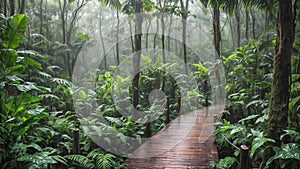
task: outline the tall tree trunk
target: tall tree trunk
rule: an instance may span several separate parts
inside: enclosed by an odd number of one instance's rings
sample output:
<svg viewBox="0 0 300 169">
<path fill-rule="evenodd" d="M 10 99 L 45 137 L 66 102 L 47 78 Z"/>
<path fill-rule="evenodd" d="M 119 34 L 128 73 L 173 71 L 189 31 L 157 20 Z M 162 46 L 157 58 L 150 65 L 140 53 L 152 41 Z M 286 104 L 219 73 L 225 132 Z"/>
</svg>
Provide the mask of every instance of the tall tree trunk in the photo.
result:
<svg viewBox="0 0 300 169">
<path fill-rule="evenodd" d="M 159 29 L 159 18 L 157 15 L 156 19 L 157 17 L 156 24 L 156 30 L 153 41 L 153 46 L 154 52 L 155 54 L 156 46 L 156 41 Z"/>
<path fill-rule="evenodd" d="M 280 136 L 286 128 L 288 124 L 288 118 L 289 92 L 289 78 L 291 74 L 291 60 L 292 48 L 294 37 L 295 19 L 292 12 L 293 8 L 292 1 L 278 0 L 278 7 L 277 30 L 277 40 L 275 48 L 274 65 L 273 70 L 274 68 L 273 76 L 271 93 L 269 114 L 267 132 L 267 136 L 275 140 L 275 143 L 269 143 L 273 146 L 280 146 L 281 142 L 280 140 Z M 265 156 L 265 160 L 271 157 L 274 153 L 271 147 L 266 150 Z M 279 168 L 279 165 L 276 163 L 272 163 L 270 168 Z"/>
<path fill-rule="evenodd" d="M 116 53 L 117 65 L 121 64 L 120 63 L 119 50 L 119 34 L 120 24 L 119 11 L 117 11 L 117 26 L 116 41 L 117 41 L 116 44 Z"/>
<path fill-rule="evenodd" d="M 98 11 L 100 11 L 99 26 L 99 33 L 101 41 L 102 47 L 103 56 L 104 66 L 104 70 L 107 70 L 107 60 L 105 47 L 102 31 L 102 14 L 101 10 Z"/>
<path fill-rule="evenodd" d="M 39 16 L 40 20 L 40 34 L 43 34 L 43 0 L 40 0 L 40 12 Z"/>
<path fill-rule="evenodd" d="M 20 14 L 24 14 L 25 12 L 25 0 L 21 0 L 20 9 L 19 7 L 20 11 L 19 9 Z"/>
<path fill-rule="evenodd" d="M 255 26 L 256 22 L 255 13 L 254 9 L 251 9 L 250 12 L 252 20 L 252 33 L 253 39 L 256 39 Z"/>
<path fill-rule="evenodd" d="M 161 22 L 162 35 L 161 36 L 162 52 L 162 56 L 164 66 L 166 64 L 165 47 L 165 31 L 166 27 L 165 16 L 166 18 L 165 11 L 165 6 L 166 0 L 162 3 L 162 1 L 160 0 L 158 5 L 159 5 L 161 13 L 162 13 L 160 20 Z M 166 68 L 164 67 L 163 66 L 162 82 L 162 91 L 166 90 L 165 89 L 165 87 L 166 75 L 165 77 Z"/>
<path fill-rule="evenodd" d="M 245 9 L 245 34 L 246 40 L 249 40 L 249 9 Z"/>
<path fill-rule="evenodd" d="M 141 50 L 142 28 L 142 13 L 141 15 L 142 9 L 142 1 L 140 0 L 136 0 L 135 13 L 136 13 L 135 20 L 135 54 L 133 60 L 133 72 L 135 76 L 134 75 L 133 82 L 133 102 L 132 102 L 134 107 L 137 108 L 137 107 L 139 103 L 139 79 L 140 75 L 139 70 L 140 72 L 140 66 Z M 133 114 L 133 118 L 137 117 L 136 116 L 134 111 Z"/>
<path fill-rule="evenodd" d="M 236 26 L 237 30 L 236 29 L 237 32 L 237 47 L 240 47 L 241 43 L 240 45 L 241 40 L 240 29 L 240 12 L 238 7 L 236 10 L 235 18 L 236 16 L 236 24 L 237 28 Z"/>
<path fill-rule="evenodd" d="M 9 0 L 10 8 L 10 16 L 14 15 L 15 13 L 15 0 Z"/>
<path fill-rule="evenodd" d="M 66 0 L 63 0 L 63 5 L 61 1 L 62 0 L 57 1 L 59 2 L 59 10 L 61 19 L 62 33 L 62 44 L 66 44 L 66 17 L 65 19 L 66 7 L 67 3 Z M 68 66 L 68 58 L 67 51 L 66 53 L 63 57 L 64 61 L 64 65 L 66 66 L 66 72 L 69 76 L 70 74 Z"/>
<path fill-rule="evenodd" d="M 219 7 L 217 4 L 213 9 L 213 26 L 214 38 L 215 56 L 215 61 L 218 61 L 220 59 L 221 45 L 221 39 L 220 22 L 220 12 Z M 217 68 L 215 73 L 216 75 L 217 87 L 219 88 L 221 84 L 221 80 L 219 71 Z M 223 95 L 221 91 L 217 94 L 220 96 L 216 96 L 216 98 L 221 97 Z"/>
<path fill-rule="evenodd" d="M 184 64 L 185 70 L 185 74 L 188 74 L 187 67 L 187 55 L 186 38 L 186 30 L 187 24 L 188 10 L 188 6 L 189 0 L 186 0 L 186 2 L 185 6 L 183 0 L 180 0 L 181 9 L 182 25 L 183 26 L 182 31 L 182 39 L 183 51 L 183 55 L 185 66 Z"/>
<path fill-rule="evenodd" d="M 164 66 L 166 64 L 165 51 L 165 24 L 164 15 L 162 15 L 161 18 L 162 36 L 161 34 L 162 51 L 162 56 Z M 165 73 L 165 67 L 163 67 L 163 72 L 164 70 L 162 80 L 162 91 L 166 90 L 165 89 L 165 82 L 166 78 Z"/>
<path fill-rule="evenodd" d="M 214 40 L 215 51 L 216 53 L 215 58 L 216 60 L 220 58 L 220 50 L 221 40 L 220 23 L 220 11 L 218 6 L 217 6 L 213 8 L 213 24 Z"/>
<path fill-rule="evenodd" d="M 63 0 L 63 4 L 61 4 L 61 0 L 57 1 L 59 2 L 60 16 L 61 14 L 60 18 L 61 16 L 62 36 L 62 43 L 65 44 L 66 42 L 66 24 L 65 17 L 66 3 L 67 3 L 66 0 Z"/>
<path fill-rule="evenodd" d="M 46 37 L 50 42 L 53 37 L 51 35 L 51 28 L 49 24 L 49 20 L 47 18 L 46 21 Z M 45 6 L 46 16 L 48 12 L 48 0 L 45 0 Z M 48 48 L 49 46 L 51 45 L 47 43 Z M 46 50 L 46 55 L 48 52 L 48 50 Z"/>
<path fill-rule="evenodd" d="M 133 53 L 135 48 L 134 45 L 133 35 L 132 28 L 132 23 L 130 17 L 129 19 L 129 28 L 130 34 L 131 48 Z"/>
<path fill-rule="evenodd" d="M 145 49 L 147 50 L 148 49 L 149 39 L 149 32 L 151 25 L 151 19 L 149 19 L 149 23 L 147 25 L 146 34 L 145 32 L 146 36 Z"/>
<path fill-rule="evenodd" d="M 167 38 L 168 42 L 167 40 L 168 47 L 168 51 L 171 51 L 171 31 L 172 25 L 173 15 L 170 15 L 170 22 L 168 32 L 168 40 Z"/>
<path fill-rule="evenodd" d="M 235 33 L 232 22 L 232 18 L 231 18 L 232 17 L 226 16 L 230 18 L 227 18 L 229 19 L 228 24 L 229 22 L 230 31 L 231 39 L 232 43 L 231 41 L 232 45 L 232 50 L 236 49 L 235 48 Z"/>
<path fill-rule="evenodd" d="M 3 4 L 4 8 L 3 10 L 5 10 L 3 12 L 4 16 L 7 16 L 7 0 L 4 0 Z"/>
</svg>

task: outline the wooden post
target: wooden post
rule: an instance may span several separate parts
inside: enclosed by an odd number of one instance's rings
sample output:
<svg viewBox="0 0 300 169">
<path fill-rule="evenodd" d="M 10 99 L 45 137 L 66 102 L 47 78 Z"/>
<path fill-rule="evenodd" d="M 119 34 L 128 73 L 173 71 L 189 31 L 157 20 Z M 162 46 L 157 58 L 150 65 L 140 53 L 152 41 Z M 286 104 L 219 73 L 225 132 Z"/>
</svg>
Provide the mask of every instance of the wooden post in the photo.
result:
<svg viewBox="0 0 300 169">
<path fill-rule="evenodd" d="M 73 131 L 73 153 L 76 154 L 80 154 L 80 149 L 79 134 L 79 129 L 78 128 L 74 128 Z"/>
<path fill-rule="evenodd" d="M 241 145 L 240 148 L 240 169 L 249 169 L 248 162 L 248 156 L 249 148 L 245 145 Z"/>
<path fill-rule="evenodd" d="M 204 107 L 208 107 L 209 106 L 208 99 L 208 83 L 206 78 L 204 81 L 203 91 L 204 89 L 205 96 L 205 100 Z"/>
<path fill-rule="evenodd" d="M 180 113 L 181 105 L 181 97 L 179 95 L 178 100 L 178 110 L 177 108 L 178 115 Z"/>
<path fill-rule="evenodd" d="M 218 122 L 218 118 L 217 115 L 212 116 L 214 117 L 214 123 L 217 123 Z"/>
<path fill-rule="evenodd" d="M 197 96 L 196 103 L 196 108 L 198 111 L 199 107 L 199 96 Z"/>
<path fill-rule="evenodd" d="M 165 122 L 167 125 L 170 121 L 170 99 L 168 96 L 167 101 L 167 106 L 166 117 Z"/>
<path fill-rule="evenodd" d="M 148 114 L 147 118 L 146 127 L 145 135 L 147 138 L 151 137 L 152 133 L 151 132 L 151 124 L 150 117 Z"/>
</svg>

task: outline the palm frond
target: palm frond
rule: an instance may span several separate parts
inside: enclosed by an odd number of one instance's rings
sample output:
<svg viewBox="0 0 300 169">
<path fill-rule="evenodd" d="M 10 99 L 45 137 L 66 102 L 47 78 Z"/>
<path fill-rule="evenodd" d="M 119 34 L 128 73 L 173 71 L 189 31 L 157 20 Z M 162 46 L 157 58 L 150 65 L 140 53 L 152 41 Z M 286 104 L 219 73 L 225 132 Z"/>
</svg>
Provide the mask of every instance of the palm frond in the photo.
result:
<svg viewBox="0 0 300 169">
<path fill-rule="evenodd" d="M 92 169 L 95 168 L 95 164 L 94 166 L 92 159 L 91 161 L 88 157 L 81 155 L 77 154 L 73 154 L 71 155 L 66 155 L 65 158 L 75 162 L 79 165 L 84 168 Z"/>
</svg>

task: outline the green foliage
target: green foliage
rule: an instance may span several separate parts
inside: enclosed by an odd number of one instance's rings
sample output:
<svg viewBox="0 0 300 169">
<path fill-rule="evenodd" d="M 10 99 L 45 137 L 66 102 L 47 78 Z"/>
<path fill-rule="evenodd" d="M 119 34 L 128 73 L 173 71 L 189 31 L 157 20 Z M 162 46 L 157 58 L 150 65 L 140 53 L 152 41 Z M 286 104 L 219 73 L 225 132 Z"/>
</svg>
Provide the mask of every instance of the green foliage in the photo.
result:
<svg viewBox="0 0 300 169">
<path fill-rule="evenodd" d="M 268 169 L 269 168 L 268 166 L 275 160 L 279 160 L 280 166 L 282 168 L 284 168 L 287 164 L 291 162 L 292 158 L 293 159 L 300 161 L 300 145 L 296 143 L 289 143 L 287 144 L 282 144 L 281 147 L 273 147 L 274 151 L 275 151 L 275 155 L 270 158 L 266 163 L 266 165 L 264 168 L 264 169 Z"/>
<path fill-rule="evenodd" d="M 272 58 L 269 52 L 272 44 L 269 42 L 263 42 L 254 40 L 250 40 L 246 45 L 241 47 L 235 52 L 227 57 L 222 57 L 227 74 L 227 84 L 226 89 L 228 97 L 228 106 L 224 114 L 222 123 L 218 123 L 218 126 L 215 132 L 217 135 L 216 142 L 220 149 L 227 151 L 223 156 L 232 157 L 232 153 L 237 157 L 239 153 L 232 146 L 228 144 L 224 136 L 231 142 L 238 147 L 243 144 L 248 146 L 250 149 L 250 157 L 252 161 L 251 165 L 258 167 L 262 162 L 265 150 L 268 144 L 275 141 L 266 137 L 266 124 L 268 116 L 269 94 L 271 83 L 270 69 L 272 66 Z"/>
<path fill-rule="evenodd" d="M 38 145 L 34 143 L 33 143 L 29 145 L 25 145 L 21 143 L 22 144 L 16 144 L 13 148 L 14 151 L 22 151 L 18 153 L 17 161 L 25 162 L 26 166 L 26 168 L 47 168 L 52 165 L 55 164 L 60 163 L 66 165 L 67 165 L 66 160 L 65 158 L 59 155 L 57 155 L 58 151 L 58 150 L 51 147 L 42 148 Z M 29 154 L 28 152 L 30 151 L 27 149 L 31 147 L 34 148 L 38 151 L 33 154 Z"/>
<path fill-rule="evenodd" d="M 17 14 L 19 15 L 15 15 L 7 20 L 6 25 L 2 32 L 3 38 L 1 41 L 1 44 L 4 48 L 9 49 L 14 49 L 18 47 L 21 42 L 23 38 L 24 33 L 25 33 L 28 20 L 25 14 Z"/>
<path fill-rule="evenodd" d="M 265 149 L 261 148 L 263 145 L 268 142 L 272 142 L 274 143 L 275 141 L 269 138 L 261 137 L 263 138 L 256 137 L 255 139 L 254 137 L 252 144 L 250 154 L 250 158 L 254 158 L 253 157 L 256 151 L 260 148 L 262 149 L 260 150 L 262 151 Z M 261 155 L 262 153 L 262 152 L 260 152 Z"/>
<path fill-rule="evenodd" d="M 64 85 L 71 83 L 58 78 L 52 78 L 52 76 L 46 73 L 41 71 L 43 68 L 42 64 L 30 57 L 40 56 L 37 52 L 27 50 L 17 49 L 22 41 L 27 22 L 27 17 L 21 13 L 7 19 L 6 24 L 2 29 L 1 44 L 4 48 L 1 48 L 0 55 L 0 89 L 0 94 L 1 98 L 0 103 L 0 121 L 1 125 L 0 130 L 0 162 L 2 168 L 29 168 L 56 168 L 57 165 L 68 165 L 64 157 L 60 155 L 63 151 L 70 152 L 71 148 L 71 132 L 64 132 L 67 130 L 71 131 L 74 126 L 70 119 L 67 118 L 67 113 L 63 119 L 59 119 L 55 113 L 51 114 L 48 113 L 49 107 L 45 106 L 45 100 L 52 96 L 57 99 L 58 97 L 52 94 L 51 88 L 41 85 L 41 82 L 46 83 L 51 81 L 36 80 L 37 75 L 30 73 L 37 72 L 48 80 L 52 79 L 54 83 L 60 83 Z"/>
<path fill-rule="evenodd" d="M 280 137 L 281 140 L 287 136 L 289 136 L 291 140 L 295 142 L 299 142 L 300 140 L 300 132 L 293 130 L 284 130 L 285 134 L 284 132 Z"/>
<path fill-rule="evenodd" d="M 104 154 L 102 150 L 100 149 L 95 149 L 89 153 L 85 156 L 76 154 L 71 155 L 67 155 L 66 158 L 76 162 L 77 165 L 84 168 L 95 169 L 93 168 L 102 169 L 108 169 L 117 167 L 121 168 L 122 167 L 121 165 L 117 163 L 116 158 L 117 157 L 109 153 Z"/>
<path fill-rule="evenodd" d="M 62 25 L 57 18 L 60 18 L 59 5 L 32 0 L 26 2 L 28 18 L 23 13 L 7 18 L 0 14 L 0 123 L 0 163 L 2 168 L 67 168 L 79 166 L 86 168 L 123 168 L 121 158 L 105 152 L 101 148 L 94 150 L 95 146 L 85 133 L 80 133 L 81 155 L 69 155 L 72 150 L 72 137 L 71 128 L 80 127 L 73 107 L 72 98 L 74 94 L 79 97 L 79 108 L 97 106 L 97 111 L 88 113 L 95 119 L 83 118 L 84 121 L 94 123 L 109 134 L 120 132 L 115 140 L 111 140 L 103 134 L 103 139 L 108 145 L 114 143 L 121 144 L 126 143 L 126 136 L 141 138 L 145 133 L 145 118 L 134 121 L 131 116 L 122 117 L 112 99 L 113 87 L 117 88 L 121 93 L 126 92 L 121 85 L 131 83 L 131 79 L 127 77 L 112 77 L 111 72 L 104 72 L 97 75 L 96 91 L 77 88 L 69 81 L 65 79 L 67 70 L 76 63 L 70 63 L 77 59 L 79 52 L 86 46 L 90 44 L 92 36 L 81 32 L 76 20 L 74 26 L 67 22 L 65 32 L 67 40 L 66 44 L 61 43 L 63 34 L 60 30 Z M 237 146 L 244 144 L 250 147 L 251 167 L 263 168 L 258 164 L 262 163 L 263 154 L 268 144 L 275 141 L 266 137 L 266 124 L 268 117 L 269 98 L 272 78 L 273 50 L 274 42 L 261 40 L 251 40 L 231 54 L 222 57 L 227 79 L 226 91 L 228 96 L 227 105 L 222 122 L 218 123 L 216 143 L 219 147 L 220 161 L 217 168 L 229 168 L 237 165 L 238 152 L 229 145 L 223 136 Z M 282 146 L 274 147 L 275 155 L 267 161 L 266 168 L 272 161 L 279 161 L 282 167 L 290 167 L 293 162 L 299 160 L 299 142 L 300 138 L 299 129 L 300 92 L 299 59 L 299 27 L 295 37 L 294 54 L 292 58 L 292 72 L 290 90 L 289 117 L 289 126 L 281 136 Z M 149 104 L 149 93 L 154 89 L 159 89 L 164 91 L 168 97 L 175 99 L 180 93 L 175 79 L 186 76 L 179 73 L 177 77 L 172 77 L 167 73 L 177 68 L 173 65 L 155 65 L 154 67 L 141 72 L 139 81 L 141 94 L 139 100 L 138 110 L 150 114 L 157 111 L 157 107 Z M 272 10 L 276 5 L 276 1 L 232 1 L 201 0 L 205 7 L 220 7 L 227 13 L 232 13 L 237 10 L 244 10 L 239 4 L 252 11 L 251 18 L 261 19 L 261 14 L 256 7 L 266 9 L 263 13 L 277 14 Z M 189 92 L 189 98 L 200 97 L 200 103 L 204 103 L 206 97 L 210 97 L 209 70 L 201 64 L 190 60 L 192 53 L 188 60 L 194 75 L 199 85 L 197 91 Z M 187 10 L 181 10 L 176 1 L 163 1 L 164 5 L 160 6 L 149 0 L 139 1 L 143 7 L 142 12 L 151 12 L 146 21 L 150 23 L 158 12 L 171 14 L 174 20 L 178 16 L 192 14 Z M 127 1 L 122 5 L 119 0 L 97 0 L 100 2 L 117 10 L 123 9 L 124 14 L 134 14 L 136 1 Z M 153 134 L 166 126 L 164 110 L 158 110 L 159 117 L 153 121 L 151 130 Z M 72 17 L 82 9 L 72 11 L 79 1 L 67 0 L 65 21 L 73 22 Z M 178 115 L 176 111 L 178 104 L 173 99 L 170 106 L 172 110 L 171 120 Z M 151 59 L 146 55 L 142 55 L 143 63 L 151 63 Z M 172 18 L 166 18 L 166 28 L 171 25 Z M 31 24 L 27 35 L 24 39 L 27 22 Z M 115 34 L 109 35 L 111 43 L 115 40 Z M 179 46 L 171 41 L 168 47 Z M 119 43 L 123 50 L 129 46 Z M 95 121 L 99 116 L 104 117 L 102 121 Z M 130 101 L 130 96 L 119 102 Z M 224 33 L 228 27 L 224 23 Z M 228 42 L 224 35 L 223 42 Z M 127 109 L 128 115 L 133 110 Z M 263 27 L 257 23 L 253 26 Z M 85 100 L 91 97 L 96 100 Z M 114 60 L 109 54 L 108 59 Z M 160 104 L 160 99 L 155 101 Z M 260 30 L 255 31 L 258 35 Z M 155 43 L 161 39 L 157 38 Z M 89 1 L 82 1 L 84 4 Z M 94 131 L 99 134 L 99 130 Z"/>
<path fill-rule="evenodd" d="M 225 158 L 220 160 L 218 164 L 217 163 L 217 168 L 220 169 L 226 169 L 231 168 L 236 162 L 237 164 L 237 159 L 234 157 L 227 157 Z"/>
</svg>

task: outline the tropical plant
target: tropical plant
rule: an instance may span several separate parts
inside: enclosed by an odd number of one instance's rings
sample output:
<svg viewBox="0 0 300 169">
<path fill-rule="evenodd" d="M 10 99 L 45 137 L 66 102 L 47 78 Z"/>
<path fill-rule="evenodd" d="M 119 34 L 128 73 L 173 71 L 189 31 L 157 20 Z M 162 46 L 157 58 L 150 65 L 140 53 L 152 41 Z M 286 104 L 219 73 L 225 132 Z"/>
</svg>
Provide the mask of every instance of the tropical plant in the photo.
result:
<svg viewBox="0 0 300 169">
<path fill-rule="evenodd" d="M 85 168 L 94 169 L 94 168 L 101 169 L 120 168 L 125 168 L 125 166 L 121 164 L 116 161 L 116 156 L 113 155 L 109 153 L 104 153 L 102 149 L 97 148 L 92 151 L 85 156 L 83 155 L 75 154 L 71 155 L 67 155 L 66 158 L 71 160 L 71 161 L 75 162 L 75 165 L 78 166 Z"/>
</svg>

